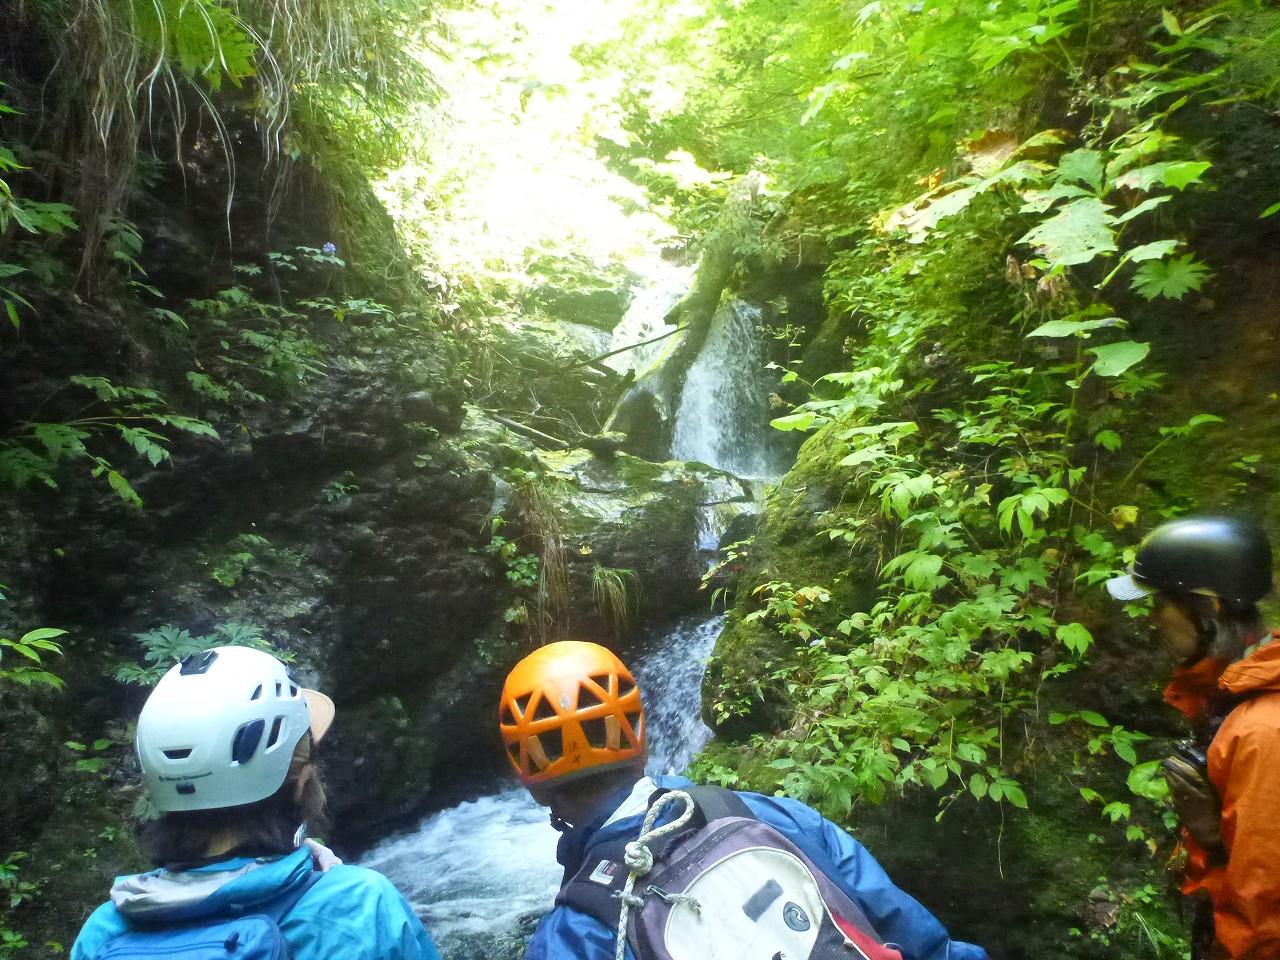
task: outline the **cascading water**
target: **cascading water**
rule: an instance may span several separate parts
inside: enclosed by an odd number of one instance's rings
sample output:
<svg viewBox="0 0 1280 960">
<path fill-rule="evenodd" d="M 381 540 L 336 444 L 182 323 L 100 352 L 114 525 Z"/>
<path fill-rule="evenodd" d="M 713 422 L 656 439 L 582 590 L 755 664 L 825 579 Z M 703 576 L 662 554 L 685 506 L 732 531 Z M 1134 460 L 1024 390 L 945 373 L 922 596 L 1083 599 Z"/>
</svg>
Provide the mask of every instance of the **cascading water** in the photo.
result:
<svg viewBox="0 0 1280 960">
<path fill-rule="evenodd" d="M 464 803 L 428 817 L 416 831 L 383 842 L 367 854 L 362 863 L 387 875 L 406 896 L 433 935 L 446 960 L 489 960 L 517 953 L 533 919 L 551 907 L 562 875 L 555 857 L 558 834 L 550 827 L 547 810 L 536 805 L 524 789 L 518 788 Z M 712 734 L 700 719 L 700 685 L 705 664 L 723 625 L 723 616 L 684 622 L 664 637 L 633 665 L 645 704 L 650 756 L 647 770 L 652 774 L 680 772 Z"/>
<path fill-rule="evenodd" d="M 673 332 L 674 328 L 665 322 L 665 317 L 688 289 L 692 279 L 694 268 L 675 264 L 659 258 L 652 258 L 633 266 L 647 279 L 636 292 L 623 318 L 613 331 L 611 349 L 617 350 L 646 342 Z M 603 361 L 618 372 L 643 371 L 673 342 L 669 338 L 617 354 Z"/>
<path fill-rule="evenodd" d="M 776 458 L 771 455 L 768 431 L 770 385 L 758 329 L 761 313 L 759 309 L 736 299 L 721 306 L 713 319 L 706 343 L 687 374 L 675 422 L 672 454 L 674 459 L 699 461 L 744 478 L 763 478 L 776 475 Z"/>
</svg>

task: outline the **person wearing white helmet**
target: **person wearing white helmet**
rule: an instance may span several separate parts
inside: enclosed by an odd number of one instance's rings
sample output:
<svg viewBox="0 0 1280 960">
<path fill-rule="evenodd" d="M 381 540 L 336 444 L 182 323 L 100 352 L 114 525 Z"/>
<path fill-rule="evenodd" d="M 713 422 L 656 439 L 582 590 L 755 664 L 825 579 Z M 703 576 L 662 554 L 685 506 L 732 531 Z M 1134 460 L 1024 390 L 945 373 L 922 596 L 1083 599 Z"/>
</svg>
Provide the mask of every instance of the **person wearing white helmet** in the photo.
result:
<svg viewBox="0 0 1280 960">
<path fill-rule="evenodd" d="M 71 960 L 128 960 L 159 956 L 208 957 L 377 960 L 440 960 L 430 937 L 406 901 L 385 877 L 369 869 L 345 865 L 324 847 L 305 838 L 307 825 L 321 814 L 326 797 L 311 751 L 334 719 L 334 704 L 325 694 L 298 686 L 280 660 L 260 650 L 228 645 L 203 651 L 172 667 L 152 691 L 137 722 L 136 746 L 146 797 L 158 815 L 140 825 L 140 841 L 158 869 L 116 879 L 109 899 L 89 916 L 72 949 Z"/>
</svg>

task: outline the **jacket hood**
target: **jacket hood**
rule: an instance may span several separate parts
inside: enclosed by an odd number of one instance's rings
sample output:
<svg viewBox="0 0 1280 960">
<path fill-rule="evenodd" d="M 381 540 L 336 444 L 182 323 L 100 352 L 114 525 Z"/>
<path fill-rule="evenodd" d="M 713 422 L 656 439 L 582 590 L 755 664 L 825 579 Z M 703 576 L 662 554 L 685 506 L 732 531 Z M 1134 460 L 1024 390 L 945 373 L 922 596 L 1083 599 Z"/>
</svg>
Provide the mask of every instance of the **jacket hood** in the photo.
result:
<svg viewBox="0 0 1280 960">
<path fill-rule="evenodd" d="M 224 914 L 251 912 L 305 881 L 312 868 L 310 849 L 305 847 L 278 859 L 236 858 L 202 867 L 179 871 L 160 869 L 147 873 L 118 877 L 111 890 L 110 898 L 117 911 L 128 920 L 142 922 L 179 921 Z"/>
<path fill-rule="evenodd" d="M 1257 648 L 1253 654 L 1227 667 L 1219 681 L 1220 688 L 1233 695 L 1253 694 L 1268 691 L 1280 691 L 1280 643 L 1268 638 L 1269 642 Z"/>
</svg>

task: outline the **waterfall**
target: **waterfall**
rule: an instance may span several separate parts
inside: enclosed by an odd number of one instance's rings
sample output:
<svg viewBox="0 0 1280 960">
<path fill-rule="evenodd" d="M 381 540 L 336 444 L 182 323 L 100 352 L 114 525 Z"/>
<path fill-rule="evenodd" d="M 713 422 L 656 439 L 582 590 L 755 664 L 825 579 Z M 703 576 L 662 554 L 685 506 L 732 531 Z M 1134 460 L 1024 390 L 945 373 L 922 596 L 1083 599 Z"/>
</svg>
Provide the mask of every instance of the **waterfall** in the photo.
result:
<svg viewBox="0 0 1280 960">
<path fill-rule="evenodd" d="M 633 266 L 646 279 L 636 292 L 625 315 L 613 332 L 610 349 L 615 350 L 641 343 L 672 332 L 674 328 L 665 322 L 665 317 L 689 288 L 694 274 L 694 267 L 676 265 L 655 256 Z M 609 357 L 604 362 L 621 374 L 629 370 L 644 371 L 673 341 L 672 337 Z"/>
<path fill-rule="evenodd" d="M 426 925 L 447 960 L 486 960 L 519 955 L 534 921 L 552 905 L 562 874 L 556 859 L 557 834 L 550 826 L 546 809 L 539 807 L 522 787 L 468 801 L 430 816 L 415 831 L 383 841 L 364 857 L 361 864 L 384 873 L 403 892 Z M 654 775 L 681 771 L 711 736 L 700 715 L 700 685 L 706 661 L 723 626 L 723 616 L 684 621 L 660 639 L 632 665 L 644 700 L 650 753 L 648 771 Z"/>
<path fill-rule="evenodd" d="M 675 420 L 672 458 L 699 461 L 742 477 L 761 478 L 776 476 L 776 458 L 770 454 L 769 415 L 770 382 L 758 329 L 761 313 L 760 309 L 737 299 L 721 306 L 713 319 L 706 343 L 688 372 Z"/>
</svg>

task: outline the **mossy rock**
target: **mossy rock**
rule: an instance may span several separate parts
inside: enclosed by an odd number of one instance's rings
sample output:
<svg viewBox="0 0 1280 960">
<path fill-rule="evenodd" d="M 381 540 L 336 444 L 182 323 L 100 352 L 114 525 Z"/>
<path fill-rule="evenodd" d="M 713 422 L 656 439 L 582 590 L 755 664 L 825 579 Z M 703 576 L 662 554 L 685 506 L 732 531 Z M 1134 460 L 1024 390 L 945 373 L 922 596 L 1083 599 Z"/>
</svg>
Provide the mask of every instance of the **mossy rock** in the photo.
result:
<svg viewBox="0 0 1280 960">
<path fill-rule="evenodd" d="M 674 617 L 703 601 L 697 587 L 708 560 L 698 541 L 705 510 L 727 503 L 749 506 L 751 493 L 741 480 L 703 464 L 675 462 L 656 463 L 626 454 L 600 458 L 583 449 L 564 452 L 539 452 L 538 458 L 553 492 L 568 565 L 573 626 L 595 636 L 613 629 L 603 621 L 592 600 L 595 565 L 633 571 L 638 588 L 639 616 L 633 620 Z"/>
<path fill-rule="evenodd" d="M 717 719 L 712 703 L 719 691 L 751 685 L 765 672 L 764 665 L 788 656 L 790 644 L 772 628 L 747 617 L 760 606 L 756 587 L 771 580 L 782 580 L 796 587 L 821 586 L 831 593 L 831 602 L 814 612 L 813 620 L 821 629 L 834 629 L 836 622 L 853 611 L 869 609 L 876 597 L 876 557 L 867 545 L 854 546 L 832 538 L 825 532 L 837 526 L 873 525 L 875 515 L 864 505 L 865 496 L 851 496 L 851 485 L 858 482 L 848 469 L 838 466 L 844 451 L 836 436 L 838 428 L 833 424 L 818 431 L 803 444 L 794 467 L 766 495 L 760 522 L 737 572 L 724 631 L 716 645 L 704 686 L 704 715 L 710 724 Z M 718 721 L 724 734 L 740 737 L 750 730 L 775 727 L 779 719 L 778 705 L 766 697 L 753 703 L 745 717 Z"/>
</svg>

